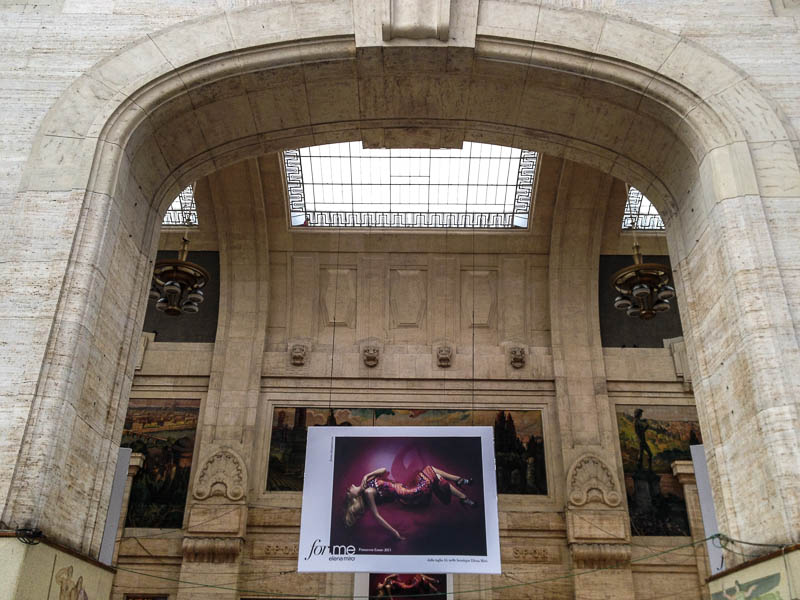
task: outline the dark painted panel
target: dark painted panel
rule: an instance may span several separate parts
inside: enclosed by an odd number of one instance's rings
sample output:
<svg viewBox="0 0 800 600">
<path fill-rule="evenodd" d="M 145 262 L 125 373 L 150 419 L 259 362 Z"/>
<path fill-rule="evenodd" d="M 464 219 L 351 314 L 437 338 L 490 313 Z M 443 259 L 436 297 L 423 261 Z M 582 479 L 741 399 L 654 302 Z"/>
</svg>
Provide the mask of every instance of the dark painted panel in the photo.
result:
<svg viewBox="0 0 800 600">
<path fill-rule="evenodd" d="M 659 348 L 663 347 L 663 339 L 683 336 L 677 298 L 671 301 L 672 308 L 669 312 L 660 314 L 648 321 L 629 317 L 622 311 L 615 309 L 613 305 L 617 293 L 610 284 L 610 278 L 617 271 L 634 263 L 632 257 L 623 255 L 601 255 L 599 273 L 599 314 L 602 343 L 603 347 L 622 347 Z M 644 262 L 655 262 L 670 266 L 669 256 L 644 256 Z"/>
<path fill-rule="evenodd" d="M 143 331 L 156 333 L 155 342 L 185 342 L 206 343 L 215 341 L 219 308 L 219 284 L 220 278 L 219 253 L 215 251 L 190 252 L 187 259 L 205 268 L 209 273 L 211 279 L 204 289 L 205 300 L 200 306 L 200 311 L 195 314 L 183 314 L 179 316 L 170 316 L 155 310 L 155 301 L 149 299 Z M 165 259 L 176 258 L 178 252 L 172 251 L 159 251 L 156 259 Z"/>
</svg>

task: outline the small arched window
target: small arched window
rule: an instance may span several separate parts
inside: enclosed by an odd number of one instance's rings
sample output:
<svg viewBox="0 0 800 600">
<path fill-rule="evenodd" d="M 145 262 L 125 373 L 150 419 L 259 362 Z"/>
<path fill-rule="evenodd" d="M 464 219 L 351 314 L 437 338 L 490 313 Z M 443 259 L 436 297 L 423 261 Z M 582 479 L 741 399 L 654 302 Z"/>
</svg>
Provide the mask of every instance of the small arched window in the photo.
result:
<svg viewBox="0 0 800 600">
<path fill-rule="evenodd" d="M 632 186 L 628 186 L 628 195 L 622 222 L 622 230 L 631 230 L 660 231 L 665 229 L 665 225 L 659 213 L 646 196 L 636 188 Z"/>
<path fill-rule="evenodd" d="M 191 184 L 181 191 L 168 208 L 165 214 L 162 222 L 162 226 L 167 227 L 197 227 L 199 224 L 194 194 L 194 184 Z"/>
</svg>

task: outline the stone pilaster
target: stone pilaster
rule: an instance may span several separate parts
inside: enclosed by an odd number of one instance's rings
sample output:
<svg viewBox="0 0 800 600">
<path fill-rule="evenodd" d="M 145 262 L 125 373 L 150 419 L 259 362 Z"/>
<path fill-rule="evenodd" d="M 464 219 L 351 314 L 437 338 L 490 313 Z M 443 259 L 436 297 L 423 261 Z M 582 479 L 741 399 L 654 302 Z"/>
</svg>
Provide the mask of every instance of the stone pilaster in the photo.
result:
<svg viewBox="0 0 800 600">
<path fill-rule="evenodd" d="M 692 540 L 697 543 L 694 547 L 698 574 L 699 587 L 704 600 L 710 597 L 706 581 L 711 574 L 707 549 L 705 543 L 699 543 L 705 536 L 700 503 L 693 463 L 685 461 L 675 461 L 671 464 L 673 475 L 677 478 L 683 489 Z"/>
<path fill-rule="evenodd" d="M 605 569 L 574 578 L 575 599 L 604 598 L 612 589 L 614 598 L 633 599 L 633 581 L 630 565 L 630 537 L 627 513 L 622 504 L 623 495 L 613 450 L 616 446 L 612 408 L 608 398 L 605 366 L 599 329 L 598 290 L 599 252 L 606 206 L 610 193 L 624 194 L 624 190 L 614 188 L 612 178 L 597 171 L 565 160 L 557 195 L 550 249 L 550 295 L 552 339 L 557 406 L 564 464 L 569 466 L 566 489 L 567 534 L 574 569 Z"/>
<path fill-rule="evenodd" d="M 269 278 L 265 206 L 259 166 L 254 159 L 219 170 L 208 178 L 219 238 L 220 266 L 220 304 L 218 326 L 203 421 L 198 433 L 198 454 L 201 458 L 195 471 L 188 509 L 180 579 L 185 582 L 217 584 L 221 581 L 236 581 L 247 524 L 248 467 L 256 442 L 256 417 L 267 321 Z M 217 588 L 199 588 L 194 585 L 180 584 L 177 599 L 213 598 L 217 600 L 238 598 L 236 591 Z"/>
<path fill-rule="evenodd" d="M 116 565 L 119 555 L 120 543 L 123 533 L 127 516 L 133 480 L 143 465 L 145 457 L 142 453 L 132 452 L 130 459 L 123 497 L 118 527 L 112 560 L 112 564 Z"/>
</svg>

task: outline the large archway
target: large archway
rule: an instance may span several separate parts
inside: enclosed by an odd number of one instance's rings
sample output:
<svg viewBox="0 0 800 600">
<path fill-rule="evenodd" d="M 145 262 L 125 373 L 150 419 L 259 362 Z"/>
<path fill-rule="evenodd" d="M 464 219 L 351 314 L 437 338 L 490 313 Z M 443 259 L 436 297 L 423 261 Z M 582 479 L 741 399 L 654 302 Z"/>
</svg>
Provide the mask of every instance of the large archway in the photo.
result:
<svg viewBox="0 0 800 600">
<path fill-rule="evenodd" d="M 171 197 L 190 180 L 244 159 L 282 148 L 358 138 L 397 145 L 408 139 L 449 146 L 466 139 L 530 147 L 590 165 L 634 184 L 654 201 L 667 222 L 673 264 L 678 266 L 699 408 L 708 443 L 721 527 L 732 536 L 761 541 L 787 541 L 796 535 L 800 521 L 800 460 L 798 411 L 793 395 L 798 386 L 800 302 L 786 290 L 792 223 L 796 223 L 800 174 L 792 146 L 793 134 L 743 73 L 680 37 L 588 12 L 498 3 L 481 11 L 448 43 L 380 43 L 375 35 L 353 30 L 353 7 L 339 1 L 313 12 L 270 4 L 198 20 L 147 38 L 94 67 L 76 82 L 50 112 L 39 135 L 16 201 L 19 216 L 46 209 L 49 226 L 31 230 L 21 216 L 12 229 L 21 264 L 46 256 L 51 260 L 50 288 L 58 291 L 29 309 L 49 335 L 26 341 L 12 373 L 19 390 L 11 409 L 25 427 L 11 433 L 7 443 L 18 459 L 2 472 L 3 520 L 10 524 L 33 523 L 46 530 L 58 523 L 62 542 L 89 554 L 96 552 L 109 487 L 114 440 L 118 439 L 134 360 L 133 341 L 140 330 L 159 217 Z M 73 465 L 84 462 L 97 466 L 96 476 L 59 487 Z M 21 286 L 20 297 L 39 299 L 34 280 Z"/>
</svg>

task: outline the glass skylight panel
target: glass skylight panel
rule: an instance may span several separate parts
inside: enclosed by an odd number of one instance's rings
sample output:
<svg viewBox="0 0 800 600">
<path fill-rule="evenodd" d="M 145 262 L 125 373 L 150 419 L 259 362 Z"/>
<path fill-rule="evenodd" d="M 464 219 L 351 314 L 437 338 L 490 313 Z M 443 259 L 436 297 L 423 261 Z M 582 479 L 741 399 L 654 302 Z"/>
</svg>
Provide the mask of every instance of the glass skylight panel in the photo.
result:
<svg viewBox="0 0 800 600">
<path fill-rule="evenodd" d="M 198 218 L 192 184 L 180 192 L 167 210 L 162 221 L 162 226 L 198 226 Z"/>
<path fill-rule="evenodd" d="M 284 159 L 292 227 L 301 227 L 527 228 L 530 217 L 537 152 L 493 145 L 465 142 L 462 149 L 364 149 L 360 141 L 317 146 L 284 151 Z"/>
<path fill-rule="evenodd" d="M 653 231 L 664 230 L 665 226 L 662 219 L 656 209 L 648 199 L 639 190 L 632 186 L 628 187 L 628 196 L 622 222 L 622 230 L 649 230 Z"/>
</svg>

